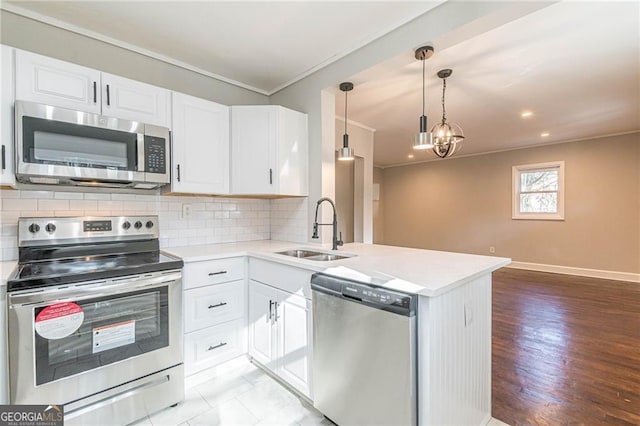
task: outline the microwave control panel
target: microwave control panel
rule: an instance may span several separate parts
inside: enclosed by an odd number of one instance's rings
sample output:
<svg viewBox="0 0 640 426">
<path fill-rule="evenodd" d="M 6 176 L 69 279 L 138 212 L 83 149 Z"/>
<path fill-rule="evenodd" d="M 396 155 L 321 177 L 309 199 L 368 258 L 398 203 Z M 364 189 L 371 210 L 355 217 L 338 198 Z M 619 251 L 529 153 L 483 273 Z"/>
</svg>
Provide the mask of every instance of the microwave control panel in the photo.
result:
<svg viewBox="0 0 640 426">
<path fill-rule="evenodd" d="M 166 163 L 168 154 L 166 151 L 166 139 L 159 137 L 145 135 L 144 149 L 145 165 L 145 172 L 151 173 L 166 174 Z"/>
</svg>

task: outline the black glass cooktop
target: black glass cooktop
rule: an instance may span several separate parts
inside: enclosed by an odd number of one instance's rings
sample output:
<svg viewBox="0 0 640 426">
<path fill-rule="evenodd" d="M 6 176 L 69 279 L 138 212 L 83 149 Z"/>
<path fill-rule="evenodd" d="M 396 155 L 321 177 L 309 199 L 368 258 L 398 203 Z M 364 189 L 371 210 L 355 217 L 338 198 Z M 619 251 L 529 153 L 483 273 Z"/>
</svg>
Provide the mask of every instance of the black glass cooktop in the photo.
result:
<svg viewBox="0 0 640 426">
<path fill-rule="evenodd" d="M 48 286 L 118 277 L 128 275 L 133 275 L 182 268 L 183 260 L 158 252 L 145 252 L 114 255 L 91 256 L 63 259 L 20 263 L 14 276 L 8 282 L 8 291 L 18 290 L 28 288 Z"/>
</svg>

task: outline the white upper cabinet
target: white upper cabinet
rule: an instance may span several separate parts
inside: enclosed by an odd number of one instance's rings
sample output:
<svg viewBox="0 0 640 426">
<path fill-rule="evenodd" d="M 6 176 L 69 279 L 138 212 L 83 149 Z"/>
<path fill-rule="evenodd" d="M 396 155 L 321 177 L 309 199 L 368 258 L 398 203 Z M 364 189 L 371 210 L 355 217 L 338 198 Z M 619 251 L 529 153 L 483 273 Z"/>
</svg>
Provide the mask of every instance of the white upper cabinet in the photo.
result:
<svg viewBox="0 0 640 426">
<path fill-rule="evenodd" d="M 102 114 L 104 115 L 166 127 L 170 127 L 171 99 L 171 92 L 165 89 L 106 73 L 102 73 Z"/>
<path fill-rule="evenodd" d="M 277 195 L 308 196 L 307 156 L 308 149 L 307 118 L 305 114 L 279 106 L 263 105 L 259 106 L 233 106 L 231 110 L 231 136 L 232 140 L 231 167 L 231 194 Z"/>
<path fill-rule="evenodd" d="M 93 113 L 100 114 L 101 108 L 100 71 L 20 50 L 16 50 L 16 99 L 40 103 Z"/>
<path fill-rule="evenodd" d="M 172 166 L 172 178 L 171 191 L 179 193 L 208 194 L 229 194 L 229 107 L 183 94 L 173 92 L 173 133 L 172 147 L 173 151 Z"/>
<path fill-rule="evenodd" d="M 0 96 L 1 94 L 0 114 L 0 185 L 15 185 L 14 166 L 14 153 L 13 146 L 14 110 L 13 106 L 14 98 L 14 49 L 1 44 L 0 49 L 1 58 L 0 67 Z"/>
<path fill-rule="evenodd" d="M 171 92 L 166 89 L 105 73 L 89 68 L 24 51 L 16 50 L 16 99 L 23 100 L 98 114 L 166 127 L 171 127 L 170 106 Z"/>
</svg>

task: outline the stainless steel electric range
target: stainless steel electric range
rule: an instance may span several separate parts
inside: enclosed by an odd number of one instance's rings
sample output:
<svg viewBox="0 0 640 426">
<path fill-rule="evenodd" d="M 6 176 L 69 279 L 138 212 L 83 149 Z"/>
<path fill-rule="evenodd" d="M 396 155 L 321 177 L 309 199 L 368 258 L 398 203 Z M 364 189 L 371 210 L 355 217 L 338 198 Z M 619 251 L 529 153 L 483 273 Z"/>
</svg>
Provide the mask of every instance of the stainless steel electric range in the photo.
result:
<svg viewBox="0 0 640 426">
<path fill-rule="evenodd" d="M 126 424 L 184 399 L 184 385 L 182 335 L 182 260 L 166 255 L 159 250 L 157 216 L 129 216 L 123 217 L 44 218 L 20 218 L 18 225 L 19 265 L 7 284 L 9 338 L 10 400 L 12 404 L 52 404 L 64 406 L 65 424 Z"/>
</svg>

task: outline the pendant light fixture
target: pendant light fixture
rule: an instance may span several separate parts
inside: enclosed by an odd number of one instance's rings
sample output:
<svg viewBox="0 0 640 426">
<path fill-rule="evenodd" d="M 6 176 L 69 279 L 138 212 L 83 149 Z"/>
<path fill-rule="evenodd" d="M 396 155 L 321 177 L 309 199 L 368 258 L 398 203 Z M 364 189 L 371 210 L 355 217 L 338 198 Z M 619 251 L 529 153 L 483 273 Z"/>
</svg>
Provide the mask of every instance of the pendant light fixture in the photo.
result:
<svg viewBox="0 0 640 426">
<path fill-rule="evenodd" d="M 421 150 L 433 148 L 432 137 L 432 133 L 428 131 L 427 124 L 427 118 L 425 114 L 425 61 L 435 54 L 432 46 L 426 45 L 428 46 L 423 46 L 415 50 L 415 59 L 422 61 L 422 114 L 420 117 L 420 123 L 419 132 L 416 136 L 413 148 L 417 150 Z"/>
<path fill-rule="evenodd" d="M 354 86 L 352 82 L 344 82 L 339 85 L 340 90 L 345 93 L 345 108 L 344 125 L 343 146 L 338 152 L 338 160 L 343 161 L 351 161 L 355 159 L 353 149 L 349 147 L 349 137 L 347 133 L 347 105 L 347 96 L 349 91 L 353 90 Z"/>
<path fill-rule="evenodd" d="M 452 73 L 452 69 L 443 69 L 436 74 L 443 80 L 442 101 L 442 120 L 433 127 L 431 131 L 433 135 L 433 150 L 436 155 L 441 158 L 449 157 L 455 154 L 460 148 L 460 144 L 464 139 L 464 134 L 460 126 L 454 123 L 447 122 L 445 104 L 446 80 Z"/>
</svg>

